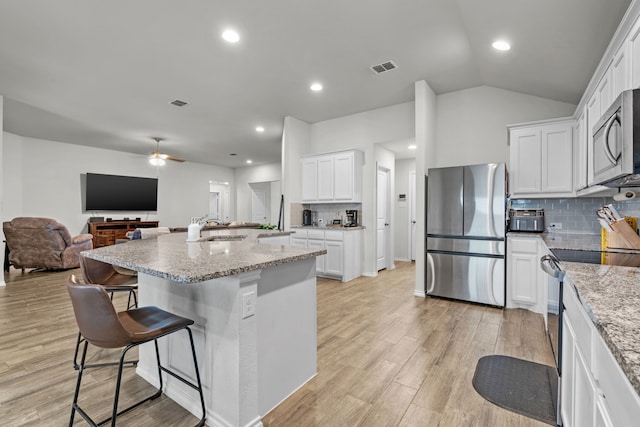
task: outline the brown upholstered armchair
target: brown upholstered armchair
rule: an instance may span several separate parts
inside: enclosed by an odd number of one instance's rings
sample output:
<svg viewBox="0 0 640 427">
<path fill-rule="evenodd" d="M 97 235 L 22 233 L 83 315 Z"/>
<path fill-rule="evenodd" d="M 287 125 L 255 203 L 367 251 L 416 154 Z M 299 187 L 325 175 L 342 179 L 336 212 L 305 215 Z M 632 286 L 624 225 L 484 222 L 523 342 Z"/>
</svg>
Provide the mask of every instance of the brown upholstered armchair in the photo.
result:
<svg viewBox="0 0 640 427">
<path fill-rule="evenodd" d="M 79 268 L 78 254 L 82 251 L 92 249 L 92 234 L 82 234 L 72 237 L 66 227 L 53 219 L 33 217 L 19 217 L 3 223 L 3 230 L 9 251 L 9 264 L 24 271 L 24 268 L 59 269 Z"/>
</svg>

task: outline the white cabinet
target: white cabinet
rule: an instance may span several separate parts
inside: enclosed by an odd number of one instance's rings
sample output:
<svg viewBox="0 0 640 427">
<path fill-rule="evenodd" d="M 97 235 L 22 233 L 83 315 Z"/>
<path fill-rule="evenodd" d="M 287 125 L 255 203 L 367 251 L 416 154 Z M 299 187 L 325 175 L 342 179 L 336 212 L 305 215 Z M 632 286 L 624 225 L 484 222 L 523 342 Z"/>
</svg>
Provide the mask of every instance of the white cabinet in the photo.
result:
<svg viewBox="0 0 640 427">
<path fill-rule="evenodd" d="M 540 268 L 540 262 L 539 237 L 521 237 L 510 234 L 508 237 L 507 248 L 507 308 L 524 308 L 541 313 L 545 313 L 545 308 L 542 303 L 545 293 L 543 288 L 546 283 L 546 277 Z"/>
<path fill-rule="evenodd" d="M 318 200 L 318 191 L 317 189 L 318 185 L 317 181 L 318 177 L 318 158 L 303 158 L 302 163 L 302 200 Z"/>
<path fill-rule="evenodd" d="M 362 171 L 364 155 L 361 151 L 351 150 L 347 151 L 313 156 L 305 156 L 302 160 L 302 201 L 308 203 L 362 202 Z"/>
<path fill-rule="evenodd" d="M 627 38 L 628 54 L 627 62 L 629 63 L 629 88 L 635 88 L 640 87 L 640 19 L 634 25 Z"/>
<path fill-rule="evenodd" d="M 563 317 L 562 394 L 561 398 L 562 418 L 566 427 L 596 426 L 601 427 L 629 427 L 638 425 L 640 418 L 640 398 L 612 354 L 589 317 L 577 296 L 573 285 L 570 279 L 564 281 L 563 298 L 565 309 Z"/>
<path fill-rule="evenodd" d="M 340 278 L 344 283 L 362 275 L 363 235 L 362 230 L 358 229 L 346 231 L 341 229 L 296 229 L 291 239 L 293 245 L 311 249 L 326 250 L 327 254 L 316 257 L 316 275 L 332 278 Z"/>
<path fill-rule="evenodd" d="M 510 146 L 510 190 L 512 197 L 556 197 L 573 195 L 573 120 L 561 120 L 559 121 L 547 121 L 543 123 L 511 126 L 509 134 Z"/>
</svg>

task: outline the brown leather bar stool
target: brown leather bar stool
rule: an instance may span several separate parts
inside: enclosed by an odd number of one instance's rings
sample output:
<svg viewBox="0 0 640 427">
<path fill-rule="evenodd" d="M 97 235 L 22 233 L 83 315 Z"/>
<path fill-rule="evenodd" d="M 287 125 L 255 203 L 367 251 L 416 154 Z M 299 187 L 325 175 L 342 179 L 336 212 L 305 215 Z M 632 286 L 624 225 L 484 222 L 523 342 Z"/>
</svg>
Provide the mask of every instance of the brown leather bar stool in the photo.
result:
<svg viewBox="0 0 640 427">
<path fill-rule="evenodd" d="M 199 392 L 202 410 L 202 417 L 196 426 L 204 426 L 206 415 L 204 399 L 192 332 L 189 327 L 194 321 L 168 312 L 156 307 L 143 307 L 117 312 L 114 307 L 104 287 L 99 285 L 79 284 L 72 274 L 67 285 L 77 323 L 81 333 L 85 340 L 80 363 L 70 418 L 69 426 L 73 426 L 74 416 L 77 411 L 91 426 L 99 426 L 111 422 L 111 426 L 115 426 L 117 417 L 146 402 L 161 396 L 163 384 L 162 372 L 169 374 Z M 96 423 L 77 403 L 84 370 L 92 366 L 85 365 L 88 343 L 101 348 L 123 348 L 120 354 L 115 394 L 111 417 Z M 133 347 L 154 341 L 160 386 L 154 394 L 118 412 L 118 403 L 123 369 L 127 352 Z M 161 365 L 157 339 L 185 329 L 189 336 L 194 365 L 196 384 Z"/>
<path fill-rule="evenodd" d="M 118 272 L 112 264 L 89 258 L 79 254 L 79 263 L 84 282 L 88 284 L 98 284 L 104 287 L 106 292 L 110 294 L 111 300 L 113 300 L 114 293 L 121 292 L 128 292 L 127 310 L 138 306 L 136 291 L 137 291 L 137 276 Z M 83 340 L 81 333 L 78 333 L 73 359 L 73 367 L 77 370 L 79 366 L 77 360 L 80 345 Z"/>
</svg>

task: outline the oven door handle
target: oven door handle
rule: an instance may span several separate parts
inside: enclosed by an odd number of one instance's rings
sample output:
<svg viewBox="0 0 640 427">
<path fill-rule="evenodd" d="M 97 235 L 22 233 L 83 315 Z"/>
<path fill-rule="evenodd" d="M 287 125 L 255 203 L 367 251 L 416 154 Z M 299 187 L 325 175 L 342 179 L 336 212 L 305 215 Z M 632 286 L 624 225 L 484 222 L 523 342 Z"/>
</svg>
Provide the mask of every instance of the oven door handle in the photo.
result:
<svg viewBox="0 0 640 427">
<path fill-rule="evenodd" d="M 563 280 L 564 276 L 564 272 L 560 266 L 558 259 L 552 255 L 545 255 L 540 258 L 540 266 L 543 271 L 550 276 L 551 276 L 560 280 Z"/>
<path fill-rule="evenodd" d="M 612 152 L 609 143 L 609 135 L 614 123 L 617 122 L 620 126 L 620 121 L 617 111 L 610 119 L 607 123 L 605 127 L 604 134 L 604 140 L 603 142 L 605 155 L 608 158 L 612 165 L 616 165 L 619 159 L 620 159 L 621 153 L 618 153 L 616 158 Z"/>
</svg>

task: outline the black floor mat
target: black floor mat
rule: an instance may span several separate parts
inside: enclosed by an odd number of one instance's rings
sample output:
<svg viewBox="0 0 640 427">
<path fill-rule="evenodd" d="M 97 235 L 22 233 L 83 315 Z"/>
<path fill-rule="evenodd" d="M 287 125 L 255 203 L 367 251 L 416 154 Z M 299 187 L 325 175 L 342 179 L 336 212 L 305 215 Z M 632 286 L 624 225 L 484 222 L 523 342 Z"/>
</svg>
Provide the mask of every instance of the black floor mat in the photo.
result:
<svg viewBox="0 0 640 427">
<path fill-rule="evenodd" d="M 557 376 L 555 368 L 549 366 L 507 356 L 497 355 L 484 356 L 478 361 L 472 383 L 475 389 L 483 398 L 503 408 L 554 426 L 556 425 L 557 391 Z"/>
</svg>

